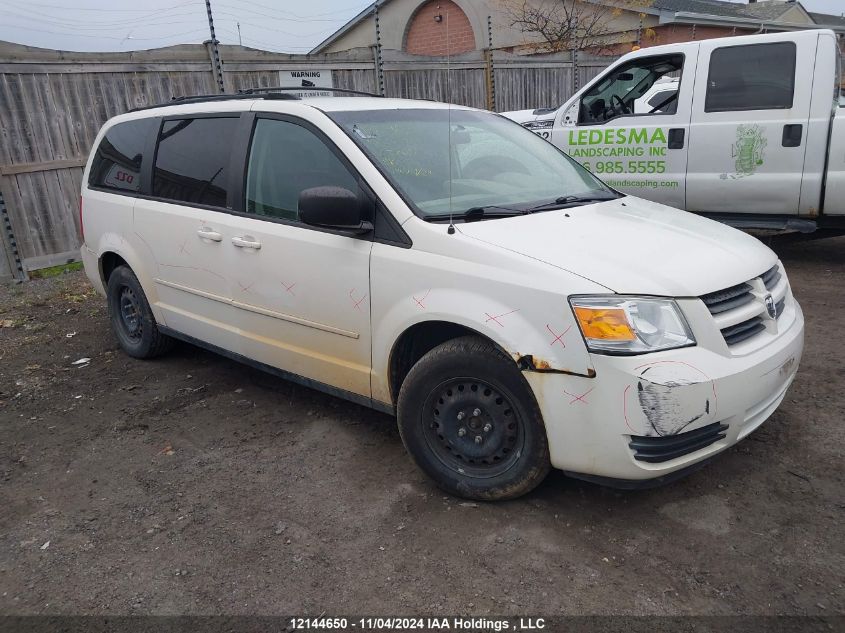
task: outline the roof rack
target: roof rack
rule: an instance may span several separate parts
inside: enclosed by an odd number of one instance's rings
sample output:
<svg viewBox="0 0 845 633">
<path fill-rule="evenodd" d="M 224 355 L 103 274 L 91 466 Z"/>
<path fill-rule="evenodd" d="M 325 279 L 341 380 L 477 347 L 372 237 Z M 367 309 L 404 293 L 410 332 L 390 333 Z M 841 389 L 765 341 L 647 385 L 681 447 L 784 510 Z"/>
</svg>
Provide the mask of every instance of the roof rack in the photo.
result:
<svg viewBox="0 0 845 633">
<path fill-rule="evenodd" d="M 173 97 L 170 101 L 166 102 L 133 108 L 128 112 L 134 112 L 157 108 L 165 107 L 173 105 L 177 105 L 218 101 L 249 99 L 267 99 L 298 100 L 298 96 L 287 94 L 281 94 L 273 93 L 263 94 L 240 91 L 235 94 L 219 94 L 188 96 L 181 96 Z"/>
<path fill-rule="evenodd" d="M 333 92 L 352 94 L 374 97 L 380 97 L 384 96 L 368 92 L 350 89 L 313 86 L 305 87 L 286 87 L 278 86 L 276 87 L 263 87 L 239 90 L 238 94 L 256 95 L 265 93 L 272 94 L 279 92 L 284 92 L 288 91 L 293 92 L 310 91 Z"/>
</svg>

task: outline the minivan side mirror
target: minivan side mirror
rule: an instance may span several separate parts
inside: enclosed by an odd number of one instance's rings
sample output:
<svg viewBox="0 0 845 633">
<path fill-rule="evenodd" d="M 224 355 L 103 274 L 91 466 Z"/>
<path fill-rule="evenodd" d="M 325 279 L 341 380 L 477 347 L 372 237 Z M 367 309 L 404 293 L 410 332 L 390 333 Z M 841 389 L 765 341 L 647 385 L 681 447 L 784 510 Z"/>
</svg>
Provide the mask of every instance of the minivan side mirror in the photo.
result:
<svg viewBox="0 0 845 633">
<path fill-rule="evenodd" d="M 346 188 L 332 186 L 321 186 L 302 190 L 299 195 L 298 206 L 300 221 L 310 225 L 358 234 L 368 233 L 373 230 L 373 224 L 365 215 L 366 206 L 364 200 L 367 200 L 366 195 L 362 198 Z"/>
</svg>

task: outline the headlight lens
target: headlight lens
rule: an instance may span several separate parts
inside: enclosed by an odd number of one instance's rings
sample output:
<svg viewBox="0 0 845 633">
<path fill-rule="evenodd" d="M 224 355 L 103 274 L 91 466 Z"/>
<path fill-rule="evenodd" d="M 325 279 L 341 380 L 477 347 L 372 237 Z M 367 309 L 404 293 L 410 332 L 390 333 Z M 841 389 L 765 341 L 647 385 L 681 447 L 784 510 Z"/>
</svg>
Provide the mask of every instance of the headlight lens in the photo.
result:
<svg viewBox="0 0 845 633">
<path fill-rule="evenodd" d="M 552 128 L 554 123 L 554 119 L 549 119 L 547 120 L 536 120 L 527 122 L 522 125 L 527 128 L 532 130 L 537 129 L 545 129 Z"/>
<path fill-rule="evenodd" d="M 695 345 L 695 340 L 676 302 L 670 299 L 665 299 L 613 296 L 579 296 L 569 298 L 578 323 L 590 351 L 608 354 L 638 354 Z"/>
</svg>

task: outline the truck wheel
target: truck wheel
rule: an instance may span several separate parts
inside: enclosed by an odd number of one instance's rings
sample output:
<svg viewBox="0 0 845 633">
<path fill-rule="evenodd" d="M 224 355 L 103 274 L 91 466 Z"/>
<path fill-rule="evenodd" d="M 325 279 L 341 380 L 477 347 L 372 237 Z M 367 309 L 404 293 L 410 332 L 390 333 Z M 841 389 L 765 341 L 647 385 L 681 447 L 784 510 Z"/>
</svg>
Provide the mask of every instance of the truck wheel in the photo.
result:
<svg viewBox="0 0 845 633">
<path fill-rule="evenodd" d="M 541 415 L 532 392 L 514 362 L 493 344 L 479 337 L 468 336 L 450 340 L 431 350 L 414 365 L 402 385 L 397 404 L 398 427 L 404 444 L 418 466 L 442 488 L 451 494 L 475 500 L 500 500 L 518 497 L 532 490 L 545 478 L 551 468 L 546 434 Z"/>
<path fill-rule="evenodd" d="M 107 301 L 111 325 L 121 347 L 127 354 L 135 358 L 146 359 L 158 356 L 170 350 L 175 341 L 159 331 L 147 300 L 139 282 L 133 272 L 127 266 L 118 266 L 110 275 L 107 286 Z"/>
</svg>

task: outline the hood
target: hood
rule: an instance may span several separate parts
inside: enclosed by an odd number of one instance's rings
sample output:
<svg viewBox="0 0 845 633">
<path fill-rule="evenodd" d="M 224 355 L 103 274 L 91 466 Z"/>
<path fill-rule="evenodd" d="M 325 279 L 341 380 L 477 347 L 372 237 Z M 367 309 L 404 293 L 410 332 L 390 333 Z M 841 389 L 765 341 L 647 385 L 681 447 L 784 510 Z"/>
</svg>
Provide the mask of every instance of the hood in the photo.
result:
<svg viewBox="0 0 845 633">
<path fill-rule="evenodd" d="M 540 108 L 538 109 L 532 109 L 504 112 L 499 113 L 503 116 L 521 124 L 538 120 L 544 120 L 549 119 L 553 120 L 558 108 Z"/>
<path fill-rule="evenodd" d="M 744 282 L 760 275 L 777 262 L 777 256 L 756 238 L 718 222 L 635 197 L 628 196 L 615 200 L 562 210 L 540 212 L 530 215 L 460 224 L 456 227 L 465 235 L 542 261 L 591 280 L 617 293 L 685 297 L 698 296 Z"/>
</svg>

